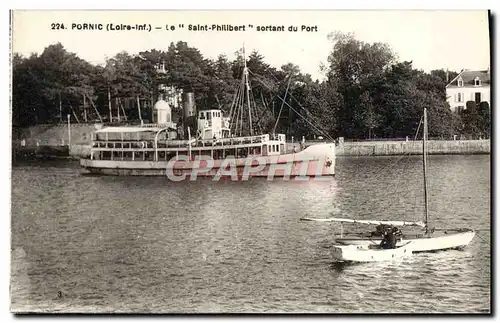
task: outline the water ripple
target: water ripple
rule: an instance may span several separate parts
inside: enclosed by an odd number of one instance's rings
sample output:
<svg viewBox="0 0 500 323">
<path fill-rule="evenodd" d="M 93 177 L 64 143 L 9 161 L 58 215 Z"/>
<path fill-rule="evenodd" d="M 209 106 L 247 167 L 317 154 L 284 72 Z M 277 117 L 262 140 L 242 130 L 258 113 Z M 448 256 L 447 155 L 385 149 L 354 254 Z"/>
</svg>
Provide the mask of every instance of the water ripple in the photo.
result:
<svg viewBox="0 0 500 323">
<path fill-rule="evenodd" d="M 422 255 L 397 262 L 349 265 L 331 263 L 332 236 L 339 231 L 335 225 L 299 222 L 299 218 L 305 215 L 325 217 L 331 214 L 357 215 L 362 218 L 420 219 L 422 197 L 417 158 L 410 158 L 410 167 L 393 166 L 394 158 L 338 158 L 337 177 L 328 182 L 272 182 L 257 179 L 242 183 L 201 180 L 195 183 L 172 183 L 163 178 L 133 177 L 81 177 L 75 164 L 22 165 L 12 168 L 12 309 L 59 312 L 116 312 L 197 313 L 202 312 L 269 313 L 485 313 L 490 309 L 490 235 L 481 231 L 466 250 Z M 462 226 L 490 229 L 490 177 L 488 156 L 432 156 L 430 216 L 435 225 Z"/>
</svg>

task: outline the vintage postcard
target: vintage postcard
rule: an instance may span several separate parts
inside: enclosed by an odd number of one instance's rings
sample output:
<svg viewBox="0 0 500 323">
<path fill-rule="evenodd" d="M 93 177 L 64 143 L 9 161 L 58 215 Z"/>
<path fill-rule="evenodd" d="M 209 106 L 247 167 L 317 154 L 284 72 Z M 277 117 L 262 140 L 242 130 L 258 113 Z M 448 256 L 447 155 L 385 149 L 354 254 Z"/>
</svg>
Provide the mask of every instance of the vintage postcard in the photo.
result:
<svg viewBox="0 0 500 323">
<path fill-rule="evenodd" d="M 85 11 L 71 10 L 12 10 L 11 15 L 11 98 L 12 150 L 10 311 L 17 313 L 202 313 L 453 314 L 491 314 L 491 127 L 490 12 L 486 10 L 393 10 L 389 11 L 281 10 L 230 11 L 162 10 Z"/>
</svg>

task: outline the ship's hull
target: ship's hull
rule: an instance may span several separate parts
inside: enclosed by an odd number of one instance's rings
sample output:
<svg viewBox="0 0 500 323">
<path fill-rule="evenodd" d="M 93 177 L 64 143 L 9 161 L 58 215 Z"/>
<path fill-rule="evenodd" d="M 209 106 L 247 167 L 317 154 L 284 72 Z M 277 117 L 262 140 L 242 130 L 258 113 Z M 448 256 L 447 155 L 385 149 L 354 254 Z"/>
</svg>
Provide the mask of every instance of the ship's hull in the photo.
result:
<svg viewBox="0 0 500 323">
<path fill-rule="evenodd" d="M 446 234 L 440 236 L 424 237 L 405 237 L 403 243 L 410 241 L 412 242 L 412 248 L 414 253 L 421 252 L 431 252 L 452 249 L 460 249 L 466 247 L 471 242 L 475 235 L 474 231 L 470 230 L 470 231 Z M 371 238 L 349 237 L 334 240 L 338 243 L 344 245 L 376 245 L 380 244 L 381 240 L 380 238 Z M 398 241 L 398 246 L 401 244 Z"/>
<path fill-rule="evenodd" d="M 334 144 L 317 144 L 309 147 L 301 152 L 276 156 L 263 156 L 248 158 L 230 158 L 223 160 L 213 160 L 209 157 L 196 160 L 140 161 L 81 159 L 80 164 L 87 174 L 125 176 L 166 176 L 173 180 L 192 180 L 200 177 L 219 178 L 230 178 L 234 180 L 244 180 L 254 177 L 265 177 L 269 179 L 278 178 L 315 178 L 335 176 L 335 149 Z"/>
<path fill-rule="evenodd" d="M 369 245 L 343 245 L 333 246 L 332 253 L 333 259 L 338 262 L 371 262 L 386 261 L 399 260 L 411 256 L 413 251 L 412 246 L 413 243 L 408 241 L 394 249 L 381 249 L 377 247 L 374 248 Z"/>
</svg>

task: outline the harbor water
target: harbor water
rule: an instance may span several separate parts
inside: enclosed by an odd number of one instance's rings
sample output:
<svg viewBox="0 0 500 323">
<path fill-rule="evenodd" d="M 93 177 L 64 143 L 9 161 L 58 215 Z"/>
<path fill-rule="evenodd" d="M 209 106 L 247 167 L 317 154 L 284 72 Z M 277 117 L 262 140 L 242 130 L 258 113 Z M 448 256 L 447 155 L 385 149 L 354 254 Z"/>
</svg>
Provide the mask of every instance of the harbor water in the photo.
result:
<svg viewBox="0 0 500 323">
<path fill-rule="evenodd" d="M 300 217 L 346 217 L 364 219 L 423 220 L 423 191 L 421 157 L 381 157 L 337 158 L 336 177 L 321 181 L 291 181 L 255 179 L 245 182 L 218 181 L 200 179 L 195 182 L 171 182 L 161 177 L 113 177 L 81 176 L 78 162 L 17 163 L 12 170 L 11 253 L 11 310 L 16 312 L 141 313 L 485 313 L 490 311 L 490 188 L 490 155 L 485 155 L 429 156 L 429 213 L 431 225 L 437 228 L 469 227 L 479 231 L 467 249 L 416 255 L 403 261 L 341 266 L 332 262 L 330 246 L 339 229 L 337 224 L 301 222 Z"/>
</svg>

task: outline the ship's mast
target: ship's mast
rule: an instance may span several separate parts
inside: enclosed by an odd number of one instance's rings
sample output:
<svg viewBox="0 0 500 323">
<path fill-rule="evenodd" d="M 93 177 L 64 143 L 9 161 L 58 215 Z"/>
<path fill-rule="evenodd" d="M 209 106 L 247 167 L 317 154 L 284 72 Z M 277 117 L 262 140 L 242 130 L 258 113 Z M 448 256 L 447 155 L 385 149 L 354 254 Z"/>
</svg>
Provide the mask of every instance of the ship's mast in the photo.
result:
<svg viewBox="0 0 500 323">
<path fill-rule="evenodd" d="M 246 63 L 245 49 L 243 45 L 244 66 L 244 73 L 245 81 L 247 96 L 247 102 L 249 118 L 250 130 L 250 136 L 253 136 L 253 130 L 252 119 L 250 101 L 250 93 L 249 80 L 249 76 L 248 69 Z"/>
<path fill-rule="evenodd" d="M 425 107 L 424 109 L 424 113 L 423 142 L 423 171 L 424 193 L 424 210 L 426 229 L 426 234 L 429 230 L 428 223 L 428 206 L 427 185 L 427 180 L 426 176 L 427 170 L 427 155 L 426 157 L 427 152 L 426 148 L 427 134 L 427 112 Z"/>
</svg>

